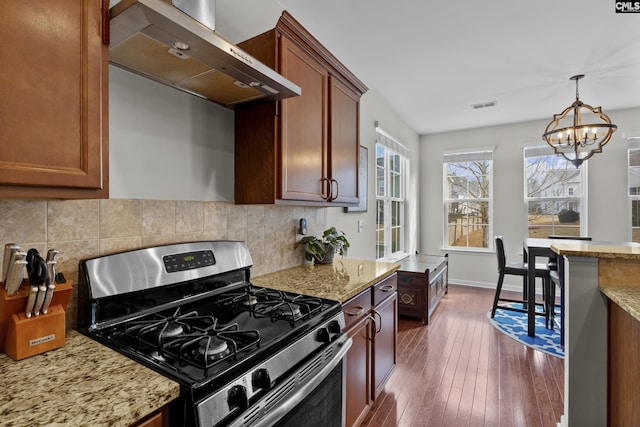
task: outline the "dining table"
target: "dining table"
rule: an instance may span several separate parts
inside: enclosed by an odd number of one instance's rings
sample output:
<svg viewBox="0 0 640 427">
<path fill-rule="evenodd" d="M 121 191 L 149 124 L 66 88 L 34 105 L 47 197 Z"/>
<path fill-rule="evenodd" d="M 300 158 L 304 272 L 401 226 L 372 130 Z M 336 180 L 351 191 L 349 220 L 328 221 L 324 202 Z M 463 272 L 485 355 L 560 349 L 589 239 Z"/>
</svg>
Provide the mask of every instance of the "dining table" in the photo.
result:
<svg viewBox="0 0 640 427">
<path fill-rule="evenodd" d="M 585 243 L 584 240 L 574 239 L 532 238 L 525 238 L 523 244 L 524 262 L 528 264 L 528 271 L 527 294 L 526 301 L 535 301 L 535 267 L 537 258 L 556 258 L 556 253 L 551 249 L 551 245 L 555 242 L 569 244 L 573 243 L 580 244 Z M 527 332 L 529 337 L 535 337 L 535 304 L 527 304 Z M 561 307 L 562 311 L 565 308 Z"/>
</svg>

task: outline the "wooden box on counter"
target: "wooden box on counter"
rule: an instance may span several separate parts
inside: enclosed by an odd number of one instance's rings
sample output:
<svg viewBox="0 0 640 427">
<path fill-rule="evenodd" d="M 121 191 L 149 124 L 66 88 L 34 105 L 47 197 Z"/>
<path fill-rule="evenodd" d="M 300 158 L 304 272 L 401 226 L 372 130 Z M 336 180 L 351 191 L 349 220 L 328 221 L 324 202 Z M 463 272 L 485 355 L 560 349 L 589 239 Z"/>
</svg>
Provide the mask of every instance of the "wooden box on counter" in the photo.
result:
<svg viewBox="0 0 640 427">
<path fill-rule="evenodd" d="M 398 299 L 398 306 L 399 314 L 402 315 L 421 318 L 427 325 L 431 315 L 444 295 L 448 292 L 448 256 L 439 256 L 416 254 L 404 259 L 400 262 L 401 266 L 397 273 Z"/>
<path fill-rule="evenodd" d="M 26 317 L 25 311 L 31 284 L 26 279 L 19 289 L 16 295 L 8 296 L 3 286 L 0 287 L 0 351 L 4 351 L 15 360 L 18 360 L 64 346 L 66 336 L 65 311 L 72 292 L 72 286 L 68 280 L 63 283 L 57 283 L 48 312 L 39 316 Z"/>
</svg>

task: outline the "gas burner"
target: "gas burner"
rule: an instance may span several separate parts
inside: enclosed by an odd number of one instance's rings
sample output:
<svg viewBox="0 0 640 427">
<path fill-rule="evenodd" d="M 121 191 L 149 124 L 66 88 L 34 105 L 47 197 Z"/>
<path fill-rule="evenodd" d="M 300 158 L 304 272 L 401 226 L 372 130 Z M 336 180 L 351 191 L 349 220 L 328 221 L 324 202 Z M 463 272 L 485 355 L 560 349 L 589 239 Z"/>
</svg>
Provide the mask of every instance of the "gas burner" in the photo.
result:
<svg viewBox="0 0 640 427">
<path fill-rule="evenodd" d="M 216 337 L 208 337 L 200 339 L 199 344 L 197 351 L 200 357 L 205 358 L 206 356 L 206 360 L 211 361 L 221 359 L 229 355 L 231 351 L 227 342 Z"/>
<path fill-rule="evenodd" d="M 172 320 L 165 323 L 163 327 L 159 331 L 161 339 L 162 338 L 174 337 L 185 333 L 185 327 L 176 321 Z"/>
<path fill-rule="evenodd" d="M 297 319 L 301 317 L 302 313 L 299 305 L 284 302 L 273 309 L 281 316 L 287 318 Z"/>
<path fill-rule="evenodd" d="M 245 305 L 246 306 L 252 306 L 258 303 L 258 300 L 256 296 L 254 295 L 249 294 L 247 297 L 242 300 L 241 304 Z"/>
</svg>

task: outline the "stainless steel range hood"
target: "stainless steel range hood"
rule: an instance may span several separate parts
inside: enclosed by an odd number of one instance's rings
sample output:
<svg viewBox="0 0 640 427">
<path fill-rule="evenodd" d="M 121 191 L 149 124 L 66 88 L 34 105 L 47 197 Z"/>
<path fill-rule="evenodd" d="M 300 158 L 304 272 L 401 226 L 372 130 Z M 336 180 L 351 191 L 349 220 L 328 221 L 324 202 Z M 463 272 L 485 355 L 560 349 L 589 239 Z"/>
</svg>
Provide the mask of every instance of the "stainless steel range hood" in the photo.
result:
<svg viewBox="0 0 640 427">
<path fill-rule="evenodd" d="M 280 99 L 301 95 L 299 87 L 231 43 L 215 31 L 215 0 L 122 0 L 110 9 L 110 50 L 109 59 L 112 64 L 162 83 L 229 107 L 240 103 L 258 99 Z"/>
</svg>

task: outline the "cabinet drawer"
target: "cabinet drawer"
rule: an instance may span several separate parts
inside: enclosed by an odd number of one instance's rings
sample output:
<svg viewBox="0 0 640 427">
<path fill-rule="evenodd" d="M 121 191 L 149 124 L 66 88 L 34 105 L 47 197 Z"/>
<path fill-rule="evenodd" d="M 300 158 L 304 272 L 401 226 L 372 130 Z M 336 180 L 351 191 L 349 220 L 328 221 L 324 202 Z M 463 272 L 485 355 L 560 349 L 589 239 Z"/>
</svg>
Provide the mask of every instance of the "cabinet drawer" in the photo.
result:
<svg viewBox="0 0 640 427">
<path fill-rule="evenodd" d="M 395 273 L 390 276 L 376 284 L 373 289 L 373 301 L 372 299 L 373 306 L 376 306 L 383 301 L 394 294 L 397 290 L 397 274 Z"/>
<path fill-rule="evenodd" d="M 446 268 L 447 270 L 448 263 L 446 258 L 443 258 L 443 262 L 439 264 L 436 268 L 431 269 L 429 272 L 429 282 L 431 282 L 439 276 Z"/>
<path fill-rule="evenodd" d="M 345 315 L 345 322 L 346 324 L 345 329 L 349 329 L 353 325 L 362 318 L 368 315 L 372 307 L 371 303 L 372 303 L 371 289 L 369 288 L 359 294 L 343 304 L 343 311 Z"/>
</svg>

